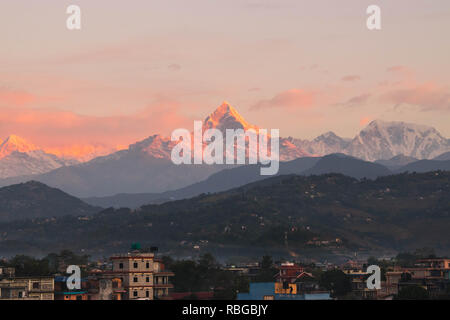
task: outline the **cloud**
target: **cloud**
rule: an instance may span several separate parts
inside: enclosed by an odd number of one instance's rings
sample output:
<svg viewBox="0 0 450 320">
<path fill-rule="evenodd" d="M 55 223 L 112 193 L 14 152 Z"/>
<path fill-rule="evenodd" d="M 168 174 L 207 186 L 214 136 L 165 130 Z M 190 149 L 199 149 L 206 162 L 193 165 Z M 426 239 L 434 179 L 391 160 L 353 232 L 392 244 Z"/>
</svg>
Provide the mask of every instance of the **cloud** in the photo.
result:
<svg viewBox="0 0 450 320">
<path fill-rule="evenodd" d="M 298 109 L 309 108 L 314 105 L 316 99 L 316 95 L 314 92 L 301 89 L 292 89 L 280 93 L 274 96 L 273 98 L 259 101 L 250 108 L 254 110 L 272 108 Z"/>
<path fill-rule="evenodd" d="M 154 134 L 160 134 L 169 135 L 172 130 L 182 127 L 190 128 L 192 124 L 192 119 L 183 115 L 179 104 L 171 101 L 160 101 L 134 114 L 110 116 L 94 116 L 82 115 L 67 111 L 54 109 L 35 109 L 27 107 L 7 107 L 1 108 L 0 117 L 0 138 L 4 138 L 11 134 L 19 135 L 46 150 L 56 154 L 76 156 L 80 158 L 91 153 L 106 153 L 123 147 Z"/>
<path fill-rule="evenodd" d="M 36 96 L 27 92 L 23 91 L 7 89 L 8 88 L 0 88 L 0 104 L 10 105 L 15 106 L 21 106 L 28 105 L 38 100 Z"/>
<path fill-rule="evenodd" d="M 443 110 L 450 111 L 450 88 L 442 87 L 432 83 L 426 83 L 409 88 L 394 90 L 382 95 L 381 100 L 387 102 L 394 103 L 396 107 L 398 107 L 404 104 L 418 106 L 422 111 Z"/>
<path fill-rule="evenodd" d="M 177 71 L 181 70 L 181 66 L 178 64 L 170 64 L 168 67 L 169 70 L 173 71 Z"/>
<path fill-rule="evenodd" d="M 414 71 L 411 69 L 405 66 L 401 65 L 395 65 L 397 66 L 392 66 L 387 68 L 386 71 L 389 73 L 400 76 L 404 78 L 406 78 L 410 79 L 414 77 Z"/>
<path fill-rule="evenodd" d="M 400 65 L 395 65 L 397 66 L 392 66 L 387 68 L 386 71 L 389 72 L 395 72 L 393 73 L 400 72 L 410 72 L 410 69 L 404 66 Z"/>
<path fill-rule="evenodd" d="M 351 82 L 361 80 L 361 77 L 357 75 L 349 75 L 342 77 L 341 80 L 344 81 Z"/>
<path fill-rule="evenodd" d="M 362 127 L 366 126 L 370 121 L 371 119 L 368 117 L 362 117 L 359 122 L 359 125 Z"/>
<path fill-rule="evenodd" d="M 344 103 L 340 103 L 337 105 L 342 105 L 351 107 L 358 106 L 366 104 L 369 99 L 371 96 L 371 94 L 367 93 L 365 93 L 351 98 L 345 102 Z"/>
</svg>

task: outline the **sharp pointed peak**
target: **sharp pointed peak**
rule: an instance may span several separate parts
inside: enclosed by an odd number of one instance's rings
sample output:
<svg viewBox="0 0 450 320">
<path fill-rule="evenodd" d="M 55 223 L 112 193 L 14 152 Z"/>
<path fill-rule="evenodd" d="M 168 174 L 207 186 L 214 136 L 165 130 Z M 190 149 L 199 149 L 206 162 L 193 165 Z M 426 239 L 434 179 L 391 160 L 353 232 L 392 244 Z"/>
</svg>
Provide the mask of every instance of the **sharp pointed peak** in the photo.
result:
<svg viewBox="0 0 450 320">
<path fill-rule="evenodd" d="M 222 104 L 217 107 L 214 112 L 209 115 L 204 121 L 204 128 L 209 129 L 209 128 L 228 129 L 236 129 L 241 128 L 245 130 L 251 128 L 256 129 L 257 127 L 252 125 L 247 122 L 231 104 L 226 101 L 223 101 Z"/>
<path fill-rule="evenodd" d="M 26 140 L 23 138 L 19 136 L 14 134 L 10 134 L 4 141 L 5 142 L 15 143 L 22 142 L 22 143 L 25 142 L 26 144 Z"/>
<path fill-rule="evenodd" d="M 240 116 L 236 109 L 228 102 L 227 101 L 223 101 L 215 110 L 212 114 L 235 114 Z"/>
<path fill-rule="evenodd" d="M 10 154 L 10 153 L 15 151 L 22 152 L 27 152 L 39 149 L 36 146 L 31 143 L 30 143 L 23 138 L 14 134 L 11 134 L 1 143 L 0 148 L 0 156 L 4 156 Z"/>
</svg>

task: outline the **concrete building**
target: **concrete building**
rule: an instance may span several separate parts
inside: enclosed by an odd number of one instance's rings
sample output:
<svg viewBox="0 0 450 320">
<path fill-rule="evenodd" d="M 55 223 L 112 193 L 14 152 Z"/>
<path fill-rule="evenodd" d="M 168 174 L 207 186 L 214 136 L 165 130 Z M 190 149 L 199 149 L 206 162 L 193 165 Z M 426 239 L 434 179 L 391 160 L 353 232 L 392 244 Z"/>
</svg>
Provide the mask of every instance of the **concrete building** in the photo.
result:
<svg viewBox="0 0 450 320">
<path fill-rule="evenodd" d="M 140 250 L 136 250 L 129 253 L 121 255 L 116 255 L 111 257 L 112 263 L 112 269 L 109 273 L 121 279 L 123 287 L 125 291 L 124 298 L 132 300 L 152 300 L 167 297 L 169 294 L 169 290 L 174 286 L 169 282 L 169 278 L 174 275 L 171 271 L 166 271 L 164 265 L 161 260 L 156 258 L 154 253 L 141 252 Z"/>
<path fill-rule="evenodd" d="M 0 280 L 0 300 L 54 300 L 54 281 L 53 277 L 5 277 Z"/>
<path fill-rule="evenodd" d="M 114 275 L 108 272 L 98 269 L 94 270 L 91 270 L 89 275 L 87 279 L 87 283 L 86 288 L 88 292 L 88 300 L 123 300 L 126 292 L 123 287 L 122 278 Z"/>
<path fill-rule="evenodd" d="M 55 276 L 55 300 L 88 300 L 88 294 L 87 290 L 86 285 L 87 284 L 86 279 L 81 279 L 81 288 L 77 289 L 71 290 L 67 288 L 67 281 L 68 277 L 64 276 Z"/>
</svg>

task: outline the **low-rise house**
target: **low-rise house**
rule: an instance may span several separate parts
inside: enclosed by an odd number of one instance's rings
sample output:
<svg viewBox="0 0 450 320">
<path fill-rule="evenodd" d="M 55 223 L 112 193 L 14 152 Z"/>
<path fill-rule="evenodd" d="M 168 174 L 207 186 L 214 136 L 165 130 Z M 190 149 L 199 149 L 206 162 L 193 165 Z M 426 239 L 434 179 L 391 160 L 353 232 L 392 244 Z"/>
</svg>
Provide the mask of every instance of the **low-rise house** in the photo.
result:
<svg viewBox="0 0 450 320">
<path fill-rule="evenodd" d="M 87 280 L 83 278 L 81 281 L 81 289 L 68 289 L 67 284 L 68 277 L 64 276 L 55 276 L 55 300 L 88 300 Z"/>
</svg>

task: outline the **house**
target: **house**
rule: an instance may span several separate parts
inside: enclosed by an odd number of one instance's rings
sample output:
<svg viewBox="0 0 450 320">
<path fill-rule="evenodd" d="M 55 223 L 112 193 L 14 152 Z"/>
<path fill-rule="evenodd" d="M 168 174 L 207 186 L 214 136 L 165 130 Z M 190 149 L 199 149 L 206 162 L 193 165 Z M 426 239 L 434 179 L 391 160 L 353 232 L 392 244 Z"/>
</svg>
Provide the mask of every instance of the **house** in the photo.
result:
<svg viewBox="0 0 450 320">
<path fill-rule="evenodd" d="M 54 280 L 55 286 L 55 300 L 88 300 L 87 281 L 85 278 L 81 279 L 81 289 L 69 289 L 67 286 L 67 281 L 68 277 L 64 276 L 55 276 Z"/>
<path fill-rule="evenodd" d="M 122 279 L 119 277 L 113 275 L 105 274 L 100 270 L 96 270 L 91 272 L 91 276 L 88 277 L 88 283 L 87 287 L 88 293 L 88 300 L 123 300 L 126 292 L 123 286 Z"/>
</svg>

